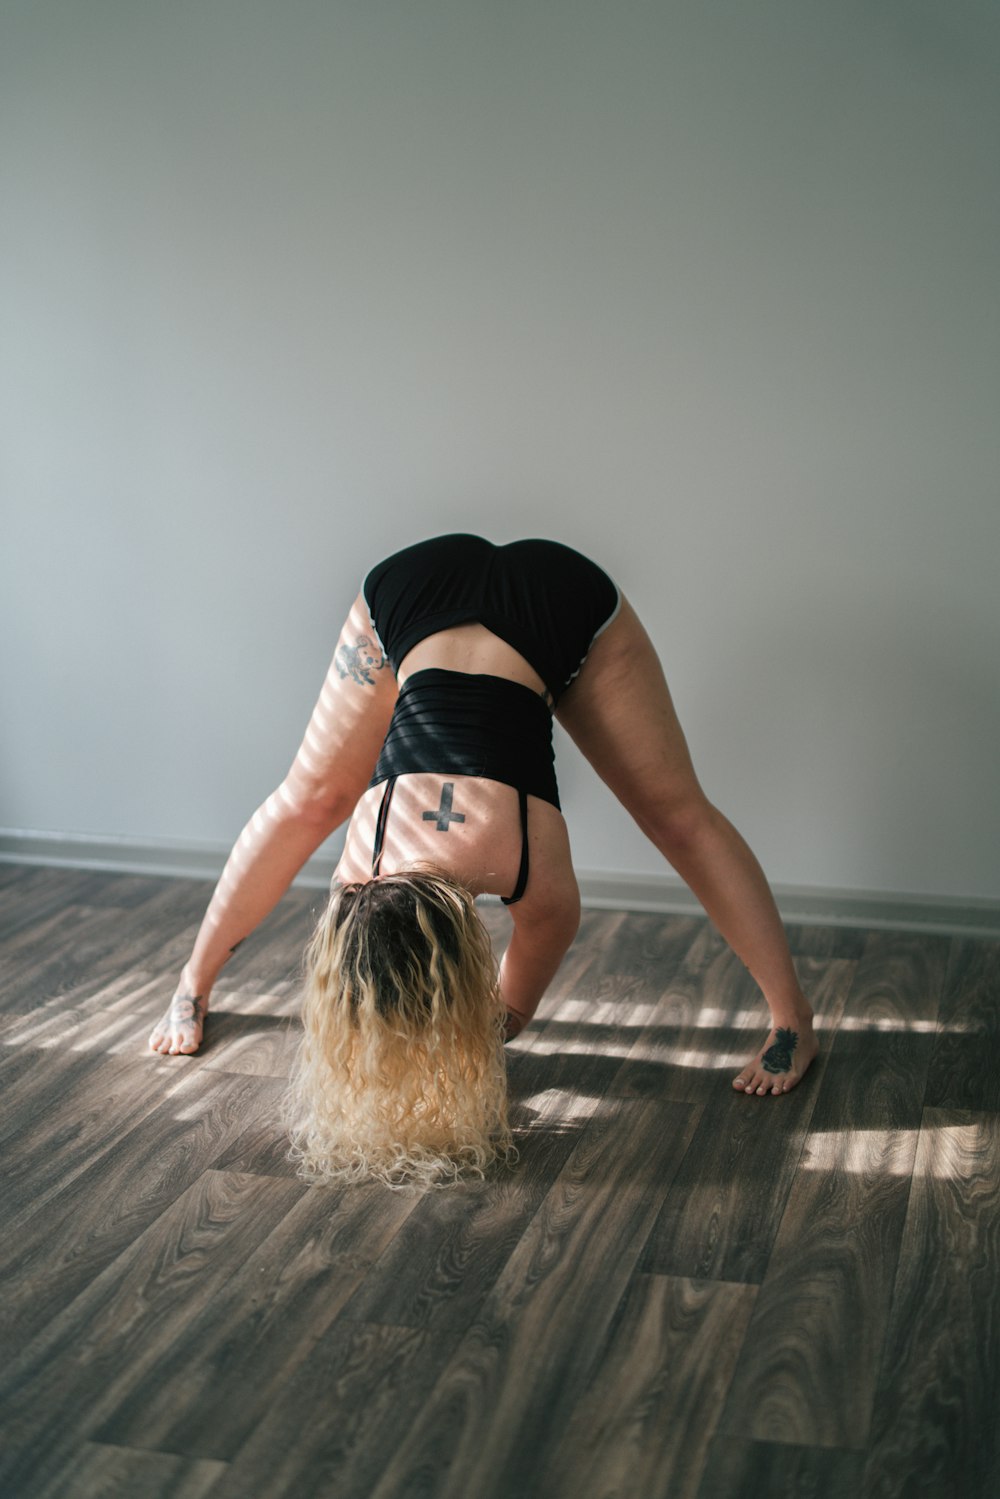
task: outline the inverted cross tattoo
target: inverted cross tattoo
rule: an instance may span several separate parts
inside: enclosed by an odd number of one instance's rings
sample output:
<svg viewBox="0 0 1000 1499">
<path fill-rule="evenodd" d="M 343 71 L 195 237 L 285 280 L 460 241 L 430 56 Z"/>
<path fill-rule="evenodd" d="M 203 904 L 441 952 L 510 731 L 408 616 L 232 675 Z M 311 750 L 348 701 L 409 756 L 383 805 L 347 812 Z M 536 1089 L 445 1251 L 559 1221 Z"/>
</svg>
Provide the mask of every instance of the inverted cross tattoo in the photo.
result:
<svg viewBox="0 0 1000 1499">
<path fill-rule="evenodd" d="M 443 784 L 440 808 L 436 811 L 424 811 L 421 818 L 426 821 L 436 821 L 438 831 L 449 832 L 449 823 L 453 821 L 461 823 L 465 821 L 465 814 L 452 812 L 454 787 L 454 783 L 447 782 Z"/>
</svg>

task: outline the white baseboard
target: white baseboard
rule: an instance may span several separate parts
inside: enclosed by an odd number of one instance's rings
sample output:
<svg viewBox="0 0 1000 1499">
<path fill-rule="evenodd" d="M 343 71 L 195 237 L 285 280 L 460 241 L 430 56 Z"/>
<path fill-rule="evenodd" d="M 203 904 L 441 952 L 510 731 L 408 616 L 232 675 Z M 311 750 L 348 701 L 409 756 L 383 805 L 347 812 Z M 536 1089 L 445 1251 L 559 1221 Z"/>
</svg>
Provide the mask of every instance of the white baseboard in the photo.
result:
<svg viewBox="0 0 1000 1499">
<path fill-rule="evenodd" d="M 985 938 L 1000 938 L 1000 903 L 983 900 L 882 891 L 851 890 L 775 884 L 771 886 L 783 921 L 787 923 L 910 931 Z M 588 907 L 685 914 L 703 913 L 700 904 L 680 879 L 665 876 L 577 871 L 583 903 Z"/>
<path fill-rule="evenodd" d="M 784 922 L 915 931 L 982 938 L 1000 938 L 1000 901 L 894 892 L 774 885 L 774 894 Z M 218 879 L 229 852 L 228 845 L 161 838 L 142 840 L 0 828 L 0 862 L 211 880 Z M 589 908 L 622 909 L 659 913 L 703 914 L 701 906 L 682 881 L 672 876 L 577 870 L 583 904 Z M 309 861 L 294 883 L 307 889 L 328 887 L 340 852 L 322 850 Z"/>
</svg>

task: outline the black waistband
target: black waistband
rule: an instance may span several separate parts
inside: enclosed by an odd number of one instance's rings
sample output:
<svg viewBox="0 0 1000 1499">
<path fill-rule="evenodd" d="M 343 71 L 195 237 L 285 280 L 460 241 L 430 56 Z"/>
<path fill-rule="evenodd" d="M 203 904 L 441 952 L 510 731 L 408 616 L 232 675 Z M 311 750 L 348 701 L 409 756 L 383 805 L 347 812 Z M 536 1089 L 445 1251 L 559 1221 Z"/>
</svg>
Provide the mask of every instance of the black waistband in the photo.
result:
<svg viewBox="0 0 1000 1499">
<path fill-rule="evenodd" d="M 430 668 L 412 674 L 402 686 L 371 783 L 372 787 L 401 774 L 424 772 L 474 776 L 503 782 L 560 808 L 552 742 L 552 719 L 544 700 L 530 688 L 504 678 Z"/>
</svg>

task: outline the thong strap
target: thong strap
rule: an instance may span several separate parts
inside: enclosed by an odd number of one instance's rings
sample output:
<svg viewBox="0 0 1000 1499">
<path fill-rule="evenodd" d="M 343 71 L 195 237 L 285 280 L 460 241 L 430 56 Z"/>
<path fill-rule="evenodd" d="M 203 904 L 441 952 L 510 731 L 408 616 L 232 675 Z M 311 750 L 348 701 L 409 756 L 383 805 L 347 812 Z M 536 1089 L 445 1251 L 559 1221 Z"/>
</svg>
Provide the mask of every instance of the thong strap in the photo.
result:
<svg viewBox="0 0 1000 1499">
<path fill-rule="evenodd" d="M 504 905 L 509 906 L 519 901 L 525 893 L 529 872 L 528 815 L 527 792 L 519 789 L 519 800 L 522 841 L 521 860 L 515 888 L 510 896 L 501 898 Z M 397 778 L 393 776 L 386 780 L 377 816 L 373 847 L 372 866 L 372 877 L 377 878 L 380 872 L 388 815 Z"/>
<path fill-rule="evenodd" d="M 502 898 L 502 903 L 507 906 L 511 905 L 519 901 L 524 895 L 527 883 L 529 871 L 528 818 L 527 793 L 520 788 L 519 796 L 522 838 L 522 850 L 520 866 L 515 888 L 511 896 Z"/>
<path fill-rule="evenodd" d="M 393 776 L 387 779 L 379 808 L 375 830 L 372 863 L 372 878 L 379 877 L 388 814 L 397 777 Z"/>
</svg>

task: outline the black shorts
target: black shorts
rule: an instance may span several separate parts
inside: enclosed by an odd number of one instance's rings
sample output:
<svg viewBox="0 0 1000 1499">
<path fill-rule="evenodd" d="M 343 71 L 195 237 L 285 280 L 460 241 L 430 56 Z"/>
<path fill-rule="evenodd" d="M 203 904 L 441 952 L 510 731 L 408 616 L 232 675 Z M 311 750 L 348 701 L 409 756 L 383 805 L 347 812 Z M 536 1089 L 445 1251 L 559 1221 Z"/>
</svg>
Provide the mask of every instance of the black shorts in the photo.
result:
<svg viewBox="0 0 1000 1499">
<path fill-rule="evenodd" d="M 396 672 L 408 652 L 425 637 L 460 624 L 478 622 L 514 648 L 539 673 L 555 704 L 580 670 L 594 640 L 617 614 L 621 602 L 618 587 L 600 567 L 569 547 L 549 540 L 522 540 L 501 547 L 475 535 L 453 534 L 427 540 L 402 550 L 372 568 L 362 588 L 380 646 Z"/>
</svg>

